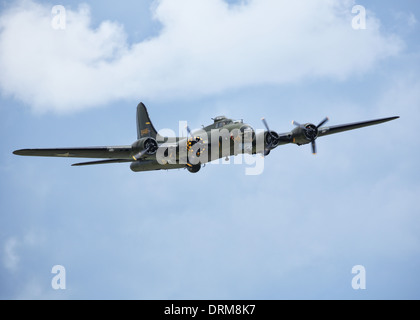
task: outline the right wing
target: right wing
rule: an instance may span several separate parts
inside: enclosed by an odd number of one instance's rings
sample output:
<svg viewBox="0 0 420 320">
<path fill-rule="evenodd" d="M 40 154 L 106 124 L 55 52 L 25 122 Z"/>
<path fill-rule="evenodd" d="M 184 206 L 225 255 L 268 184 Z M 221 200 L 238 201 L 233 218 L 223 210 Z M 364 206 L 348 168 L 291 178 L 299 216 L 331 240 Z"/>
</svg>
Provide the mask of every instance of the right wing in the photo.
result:
<svg viewBox="0 0 420 320">
<path fill-rule="evenodd" d="M 110 147 L 98 147 L 76 148 L 67 148 L 45 149 L 23 149 L 14 151 L 13 154 L 23 156 L 30 156 L 53 157 L 58 157 L 85 158 L 108 159 L 131 159 L 132 150 L 132 146 L 112 146 Z"/>
</svg>

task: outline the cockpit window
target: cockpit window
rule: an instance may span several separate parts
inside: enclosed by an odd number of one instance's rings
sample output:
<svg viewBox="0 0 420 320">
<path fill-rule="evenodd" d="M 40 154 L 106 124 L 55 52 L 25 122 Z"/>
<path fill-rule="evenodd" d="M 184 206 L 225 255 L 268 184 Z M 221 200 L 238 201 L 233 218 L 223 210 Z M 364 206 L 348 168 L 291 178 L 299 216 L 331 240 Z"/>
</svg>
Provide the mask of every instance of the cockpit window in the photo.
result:
<svg viewBox="0 0 420 320">
<path fill-rule="evenodd" d="M 231 123 L 232 123 L 232 120 L 224 120 L 226 121 L 221 121 L 216 123 L 215 126 L 215 128 L 222 128 L 222 127 Z"/>
</svg>

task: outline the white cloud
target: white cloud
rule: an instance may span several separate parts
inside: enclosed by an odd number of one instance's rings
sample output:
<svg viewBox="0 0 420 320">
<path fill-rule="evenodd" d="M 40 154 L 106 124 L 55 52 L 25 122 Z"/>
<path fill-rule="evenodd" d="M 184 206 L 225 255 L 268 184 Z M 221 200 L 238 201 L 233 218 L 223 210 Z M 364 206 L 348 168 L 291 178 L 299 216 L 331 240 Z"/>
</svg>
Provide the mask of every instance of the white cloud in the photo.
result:
<svg viewBox="0 0 420 320">
<path fill-rule="evenodd" d="M 397 37 L 385 35 L 380 31 L 380 22 L 370 13 L 367 30 L 354 31 L 351 26 L 353 1 L 325 0 L 320 1 L 308 0 L 293 1 L 263 0 L 248 1 L 232 6 L 221 0 L 159 0 L 153 10 L 155 17 L 162 25 L 162 30 L 158 36 L 130 45 L 122 25 L 104 20 L 96 30 L 90 24 L 90 13 L 86 5 L 75 11 L 67 9 L 67 30 L 54 30 L 51 26 L 51 7 L 28 0 L 18 2 L 10 9 L 3 12 L 0 18 L 0 88 L 3 93 L 13 96 L 40 111 L 66 112 L 103 104 L 121 99 L 132 99 L 184 97 L 213 94 L 236 88 L 268 84 L 280 85 L 310 78 L 328 77 L 343 80 L 355 74 L 367 72 L 378 60 L 397 54 L 402 48 L 402 43 Z"/>
<path fill-rule="evenodd" d="M 417 25 L 417 21 L 416 17 L 413 13 L 401 12 L 397 12 L 395 15 L 396 19 L 401 23 L 408 26 L 409 28 L 413 28 Z"/>
<path fill-rule="evenodd" d="M 17 247 L 19 243 L 17 239 L 12 237 L 7 240 L 4 245 L 4 252 L 3 259 L 4 267 L 10 271 L 15 271 L 17 267 L 19 262 L 19 258 L 16 252 Z"/>
<path fill-rule="evenodd" d="M 17 272 L 21 258 L 19 252 L 21 253 L 28 248 L 32 248 L 44 242 L 45 240 L 42 234 L 33 232 L 29 232 L 21 237 L 17 237 L 13 236 L 6 240 L 3 246 L 3 264 L 5 268 L 11 272 Z"/>
<path fill-rule="evenodd" d="M 412 13 L 411 12 L 408 16 L 407 23 L 409 27 L 413 27 L 417 24 L 417 20 L 414 14 Z"/>
</svg>

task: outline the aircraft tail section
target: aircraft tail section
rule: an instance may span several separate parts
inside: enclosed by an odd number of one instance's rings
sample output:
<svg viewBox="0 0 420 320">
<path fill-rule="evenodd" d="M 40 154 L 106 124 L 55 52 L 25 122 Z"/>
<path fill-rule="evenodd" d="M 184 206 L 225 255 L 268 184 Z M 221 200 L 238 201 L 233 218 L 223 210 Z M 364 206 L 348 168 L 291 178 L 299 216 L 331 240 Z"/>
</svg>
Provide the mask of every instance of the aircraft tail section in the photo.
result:
<svg viewBox="0 0 420 320">
<path fill-rule="evenodd" d="M 156 139 L 157 133 L 157 132 L 152 123 L 145 105 L 144 105 L 141 101 L 137 107 L 137 133 L 138 139 L 140 139 L 146 137 L 151 137 L 155 139 Z"/>
</svg>

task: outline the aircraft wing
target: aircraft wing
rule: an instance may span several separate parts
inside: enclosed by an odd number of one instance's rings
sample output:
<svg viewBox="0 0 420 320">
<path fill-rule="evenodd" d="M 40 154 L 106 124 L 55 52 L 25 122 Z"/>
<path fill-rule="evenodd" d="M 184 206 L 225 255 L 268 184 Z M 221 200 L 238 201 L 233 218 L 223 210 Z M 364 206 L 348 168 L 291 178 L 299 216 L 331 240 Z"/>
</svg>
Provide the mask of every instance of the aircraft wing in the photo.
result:
<svg viewBox="0 0 420 320">
<path fill-rule="evenodd" d="M 339 125 L 328 127 L 323 127 L 319 129 L 319 134 L 318 136 L 320 137 L 333 134 L 342 132 L 356 129 L 379 124 L 397 119 L 400 118 L 397 116 L 395 117 L 384 118 L 380 119 L 367 121 L 358 122 L 347 124 Z"/>
<path fill-rule="evenodd" d="M 317 126 L 310 124 L 302 125 L 294 121 L 293 124 L 298 127 L 289 133 L 279 134 L 270 130 L 264 118 L 263 122 L 267 130 L 265 133 L 266 145 L 264 150 L 264 154 L 267 155 L 275 148 L 280 145 L 283 145 L 291 143 L 299 145 L 310 144 L 312 145 L 312 150 L 313 154 L 316 154 L 316 138 L 329 135 L 379 124 L 394 120 L 399 118 L 399 116 L 393 116 L 395 117 L 390 117 L 372 120 L 351 123 L 325 127 L 321 127 L 330 119 L 326 118 Z M 268 141 L 267 138 L 271 138 Z"/>
<path fill-rule="evenodd" d="M 107 159 L 131 159 L 132 147 L 130 146 L 112 146 L 110 147 L 98 147 L 76 148 L 68 148 L 46 149 L 23 149 L 14 151 L 13 154 L 23 156 L 30 156 L 53 157 L 59 157 L 84 158 Z"/>
</svg>

